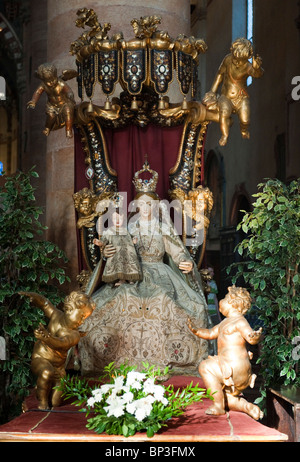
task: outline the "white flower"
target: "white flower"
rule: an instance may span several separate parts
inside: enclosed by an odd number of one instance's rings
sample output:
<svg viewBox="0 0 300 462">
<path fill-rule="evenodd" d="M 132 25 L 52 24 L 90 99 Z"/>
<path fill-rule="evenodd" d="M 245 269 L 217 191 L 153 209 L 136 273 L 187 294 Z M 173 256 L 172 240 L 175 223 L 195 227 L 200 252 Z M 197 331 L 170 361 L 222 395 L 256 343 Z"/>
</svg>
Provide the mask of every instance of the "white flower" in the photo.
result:
<svg viewBox="0 0 300 462">
<path fill-rule="evenodd" d="M 94 397 L 90 397 L 87 401 L 87 405 L 91 407 L 94 407 L 95 401 Z"/>
<path fill-rule="evenodd" d="M 127 375 L 126 385 L 128 386 L 132 386 L 133 388 L 140 389 L 141 387 L 137 385 L 146 378 L 146 375 L 147 374 L 134 371 L 130 371 Z"/>
<path fill-rule="evenodd" d="M 99 389 L 92 390 L 92 396 L 87 400 L 87 404 L 88 406 L 93 407 L 95 403 L 99 403 L 101 402 L 103 398 L 103 394 L 101 390 L 101 389 L 97 388 Z"/>
<path fill-rule="evenodd" d="M 142 386 L 142 385 L 139 381 L 135 381 L 131 383 L 130 387 L 137 390 L 141 390 Z"/>
<path fill-rule="evenodd" d="M 168 405 L 169 403 L 168 399 L 165 396 L 165 391 L 164 387 L 157 385 L 156 384 L 154 392 L 154 396 L 155 400 L 160 402 L 165 405 Z"/>
<path fill-rule="evenodd" d="M 144 419 L 147 415 L 146 410 L 142 408 L 138 408 L 135 413 L 135 416 L 138 421 L 140 421 L 144 420 Z"/>
<path fill-rule="evenodd" d="M 144 390 L 146 393 L 153 394 L 155 400 L 159 401 L 166 405 L 167 403 L 168 405 L 168 401 L 164 396 L 165 390 L 163 386 L 154 384 L 154 378 L 149 378 L 145 381 L 144 386 Z"/>
<path fill-rule="evenodd" d="M 110 405 L 111 404 L 115 402 L 117 398 L 118 400 L 119 398 L 119 396 L 118 398 L 115 392 L 114 394 L 114 390 L 106 399 L 106 403 Z"/>
<path fill-rule="evenodd" d="M 150 394 L 154 393 L 155 386 L 154 381 L 156 379 L 152 378 L 148 378 L 144 383 L 144 392 Z"/>
<path fill-rule="evenodd" d="M 127 392 L 123 395 L 121 397 L 124 403 L 127 404 L 131 402 L 132 402 L 132 401 L 134 397 L 133 393 L 129 391 Z"/>
<path fill-rule="evenodd" d="M 95 402 L 101 402 L 101 401 L 103 397 L 103 395 L 100 389 L 96 389 L 92 391 L 93 398 Z"/>
<path fill-rule="evenodd" d="M 114 399 L 110 400 L 110 402 L 109 406 L 104 407 L 105 411 L 106 411 L 108 416 L 114 416 L 118 418 L 119 417 L 124 414 L 124 405 L 122 400 L 121 397 L 118 397 L 114 396 Z"/>
<path fill-rule="evenodd" d="M 123 390 L 124 378 L 123 376 L 120 376 L 116 377 L 113 386 L 115 394 L 116 393 Z"/>
<path fill-rule="evenodd" d="M 92 395 L 95 396 L 97 394 L 103 393 L 100 391 L 102 390 L 98 388 L 94 390 L 92 390 Z"/>
<path fill-rule="evenodd" d="M 150 415 L 152 408 L 152 403 L 155 399 L 150 395 L 146 396 L 148 397 L 142 398 L 136 401 L 136 406 L 135 417 L 140 421 L 144 419 L 146 417 Z"/>
<path fill-rule="evenodd" d="M 155 399 L 159 401 L 164 397 L 165 390 L 164 387 L 157 385 L 155 385 L 154 392 L 153 391 Z"/>
<path fill-rule="evenodd" d="M 100 389 L 103 394 L 107 393 L 108 391 L 114 387 L 114 385 L 112 384 L 105 384 L 101 386 Z"/>
<path fill-rule="evenodd" d="M 149 416 L 152 410 L 152 404 L 155 400 L 154 396 L 149 395 L 146 397 L 144 397 L 127 404 L 126 408 L 127 412 L 128 412 L 134 415 L 138 419 L 136 420 L 142 421 L 145 417 Z"/>
<path fill-rule="evenodd" d="M 140 399 L 139 398 L 140 405 L 143 405 L 148 406 L 152 404 L 155 400 L 155 397 L 151 396 L 153 395 L 149 395 L 145 397 L 144 397 Z"/>
<path fill-rule="evenodd" d="M 156 400 L 159 401 L 164 405 L 168 405 L 169 403 L 168 399 L 164 397 L 161 398 Z"/>
<path fill-rule="evenodd" d="M 136 410 L 136 406 L 134 401 L 129 403 L 126 406 L 127 413 L 128 411 L 130 414 L 134 414 Z"/>
</svg>

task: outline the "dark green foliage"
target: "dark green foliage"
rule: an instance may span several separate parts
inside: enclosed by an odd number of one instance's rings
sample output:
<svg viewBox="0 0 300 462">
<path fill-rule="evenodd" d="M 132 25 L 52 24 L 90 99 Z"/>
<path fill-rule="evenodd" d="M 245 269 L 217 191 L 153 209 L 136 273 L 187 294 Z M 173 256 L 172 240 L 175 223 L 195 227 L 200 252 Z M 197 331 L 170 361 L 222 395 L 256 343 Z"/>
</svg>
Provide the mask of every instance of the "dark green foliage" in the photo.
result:
<svg viewBox="0 0 300 462">
<path fill-rule="evenodd" d="M 31 305 L 29 299 L 18 295 L 18 291 L 29 291 L 41 293 L 46 296 L 56 305 L 60 303 L 62 299 L 58 287 L 67 280 L 63 266 L 67 260 L 63 252 L 53 243 L 42 240 L 42 236 L 46 228 L 42 226 L 39 220 L 42 211 L 35 203 L 34 189 L 31 184 L 31 178 L 39 176 L 32 170 L 27 174 L 20 172 L 14 176 L 7 178 L 4 186 L 0 191 L 0 273 L 1 277 L 0 294 L 0 335 L 4 337 L 6 342 L 6 360 L 0 362 L 0 371 L 1 375 L 0 386 L 0 414 L 2 422 L 8 420 L 9 412 L 27 393 L 33 379 L 30 369 L 30 362 L 34 341 L 34 336 L 33 332 L 40 322 L 46 323 L 44 315 L 41 311 Z"/>
<path fill-rule="evenodd" d="M 265 398 L 265 388 L 271 385 L 291 385 L 300 386 L 299 365 L 300 356 L 297 345 L 300 341 L 300 278 L 299 271 L 300 249 L 300 183 L 299 179 L 287 186 L 278 180 L 269 180 L 264 184 L 259 185 L 259 192 L 253 196 L 257 197 L 251 213 L 246 212 L 239 226 L 249 236 L 238 245 L 238 253 L 244 257 L 244 263 L 234 265 L 238 272 L 233 278 L 233 284 L 241 275 L 249 287 L 256 306 L 255 311 L 264 327 L 264 336 L 259 360 L 264 381 L 261 398 Z"/>
</svg>

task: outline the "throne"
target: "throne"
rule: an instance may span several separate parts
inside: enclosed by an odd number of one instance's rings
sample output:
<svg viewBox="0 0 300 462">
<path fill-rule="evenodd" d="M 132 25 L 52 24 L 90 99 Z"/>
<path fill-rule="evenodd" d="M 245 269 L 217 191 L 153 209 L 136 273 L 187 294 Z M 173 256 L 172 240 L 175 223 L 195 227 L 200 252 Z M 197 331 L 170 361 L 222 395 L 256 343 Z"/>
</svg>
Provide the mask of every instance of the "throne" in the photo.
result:
<svg viewBox="0 0 300 462">
<path fill-rule="evenodd" d="M 213 204 L 212 194 L 204 185 L 204 144 L 208 123 L 203 112 L 203 106 L 195 101 L 197 81 L 197 68 L 199 57 L 207 48 L 203 40 L 181 35 L 173 40 L 166 31 L 156 30 L 162 19 L 157 16 L 146 17 L 130 21 L 136 36 L 127 42 L 121 33 L 109 37 L 110 24 L 100 24 L 94 11 L 84 8 L 77 12 L 76 26 L 90 29 L 71 44 L 71 53 L 76 57 L 78 93 L 81 102 L 75 109 L 75 189 L 74 200 L 77 217 L 79 268 L 78 280 L 83 288 L 100 258 L 99 248 L 92 243 L 97 234 L 96 225 L 98 217 L 96 210 L 98 202 L 117 192 L 126 192 L 128 201 L 132 201 L 134 192 L 132 181 L 135 171 L 139 170 L 147 158 L 152 168 L 159 173 L 158 193 L 161 199 L 175 200 L 182 205 L 179 212 L 182 220 L 181 236 L 200 270 L 203 260 L 209 217 Z M 182 103 L 172 103 L 167 95 L 171 84 L 177 81 L 182 97 Z M 104 106 L 93 104 L 94 91 L 100 88 L 106 99 Z M 200 244 L 193 243 L 193 233 L 201 228 L 203 237 Z M 117 86 L 121 87 L 120 96 L 114 96 Z M 190 94 L 191 101 L 186 100 Z"/>
<path fill-rule="evenodd" d="M 91 295 L 101 284 L 102 261 L 98 246 L 94 244 L 94 239 L 98 238 L 97 225 L 102 205 L 117 193 L 126 194 L 128 206 L 134 197 L 133 176 L 145 163 L 158 173 L 159 178 L 156 191 L 161 199 L 173 203 L 171 216 L 180 226 L 179 235 L 192 257 L 199 271 L 203 260 L 209 217 L 213 204 L 212 194 L 204 185 L 204 144 L 208 123 L 205 106 L 193 100 L 196 94 L 198 59 L 207 47 L 203 40 L 181 35 L 173 40 L 167 32 L 158 30 L 161 19 L 158 15 L 131 20 L 135 36 L 132 40 L 125 40 L 122 33 L 109 37 L 110 24 L 100 24 L 94 11 L 82 7 L 77 13 L 76 26 L 90 29 L 71 44 L 71 52 L 76 58 L 78 93 L 81 103 L 75 107 L 74 116 L 75 146 L 75 192 L 73 196 L 77 218 L 79 269 L 78 282 L 82 290 Z M 141 368 L 143 361 L 147 360 L 161 367 L 171 363 L 173 370 L 184 374 L 194 372 L 197 363 L 205 353 L 207 346 L 196 340 L 187 327 L 187 313 L 172 302 L 154 294 L 147 298 L 132 296 L 128 298 L 117 295 L 89 319 L 89 334 L 80 341 L 79 350 L 82 374 L 89 375 L 101 371 L 105 365 L 112 361 L 120 363 L 129 361 Z M 170 84 L 179 84 L 182 102 L 174 103 L 170 102 Z M 95 93 L 99 90 L 105 95 L 103 107 L 94 103 Z M 204 324 L 205 310 L 195 314 Z M 118 85 L 121 89 L 119 96 L 115 96 Z"/>
</svg>

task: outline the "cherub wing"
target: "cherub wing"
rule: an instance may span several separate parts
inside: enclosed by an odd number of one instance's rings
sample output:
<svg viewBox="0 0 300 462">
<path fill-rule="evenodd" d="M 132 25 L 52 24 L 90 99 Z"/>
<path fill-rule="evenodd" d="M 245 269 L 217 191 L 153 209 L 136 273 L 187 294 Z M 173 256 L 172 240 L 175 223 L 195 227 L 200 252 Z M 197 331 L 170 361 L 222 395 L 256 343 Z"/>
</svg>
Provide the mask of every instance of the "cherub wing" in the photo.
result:
<svg viewBox="0 0 300 462">
<path fill-rule="evenodd" d="M 78 76 L 78 72 L 76 70 L 72 69 L 67 69 L 63 70 L 61 75 L 60 78 L 65 81 L 70 80 Z"/>
</svg>

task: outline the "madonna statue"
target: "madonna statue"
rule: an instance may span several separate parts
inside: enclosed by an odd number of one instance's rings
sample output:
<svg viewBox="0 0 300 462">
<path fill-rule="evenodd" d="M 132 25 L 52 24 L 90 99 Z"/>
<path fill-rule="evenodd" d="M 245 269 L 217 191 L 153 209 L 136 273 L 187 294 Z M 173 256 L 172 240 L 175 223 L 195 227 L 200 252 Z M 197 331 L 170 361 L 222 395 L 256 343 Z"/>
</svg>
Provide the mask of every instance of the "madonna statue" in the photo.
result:
<svg viewBox="0 0 300 462">
<path fill-rule="evenodd" d="M 208 342 L 193 335 L 189 329 L 187 323 L 189 317 L 197 327 L 206 327 L 210 324 L 200 276 L 195 265 L 182 241 L 175 231 L 174 226 L 155 192 L 158 174 L 149 168 L 147 161 L 143 169 L 135 174 L 134 182 L 137 193 L 133 203 L 133 212 L 128 218 L 127 229 L 131 236 L 140 265 L 142 276 L 139 281 L 124 281 L 118 284 L 110 283 L 102 284 L 98 290 L 93 291 L 101 274 L 102 259 L 97 265 L 90 279 L 87 291 L 96 303 L 95 311 L 85 321 L 81 328 L 86 334 L 79 342 L 78 348 L 82 374 L 90 376 L 101 373 L 106 365 L 113 361 L 118 365 L 126 362 L 141 369 L 143 361 L 161 368 L 169 367 L 170 374 L 197 375 L 198 365 L 208 354 Z M 109 244 L 101 250 L 103 258 L 107 260 L 116 254 L 117 248 Z M 138 175 L 147 170 L 153 175 L 150 181 L 141 179 Z"/>
</svg>

